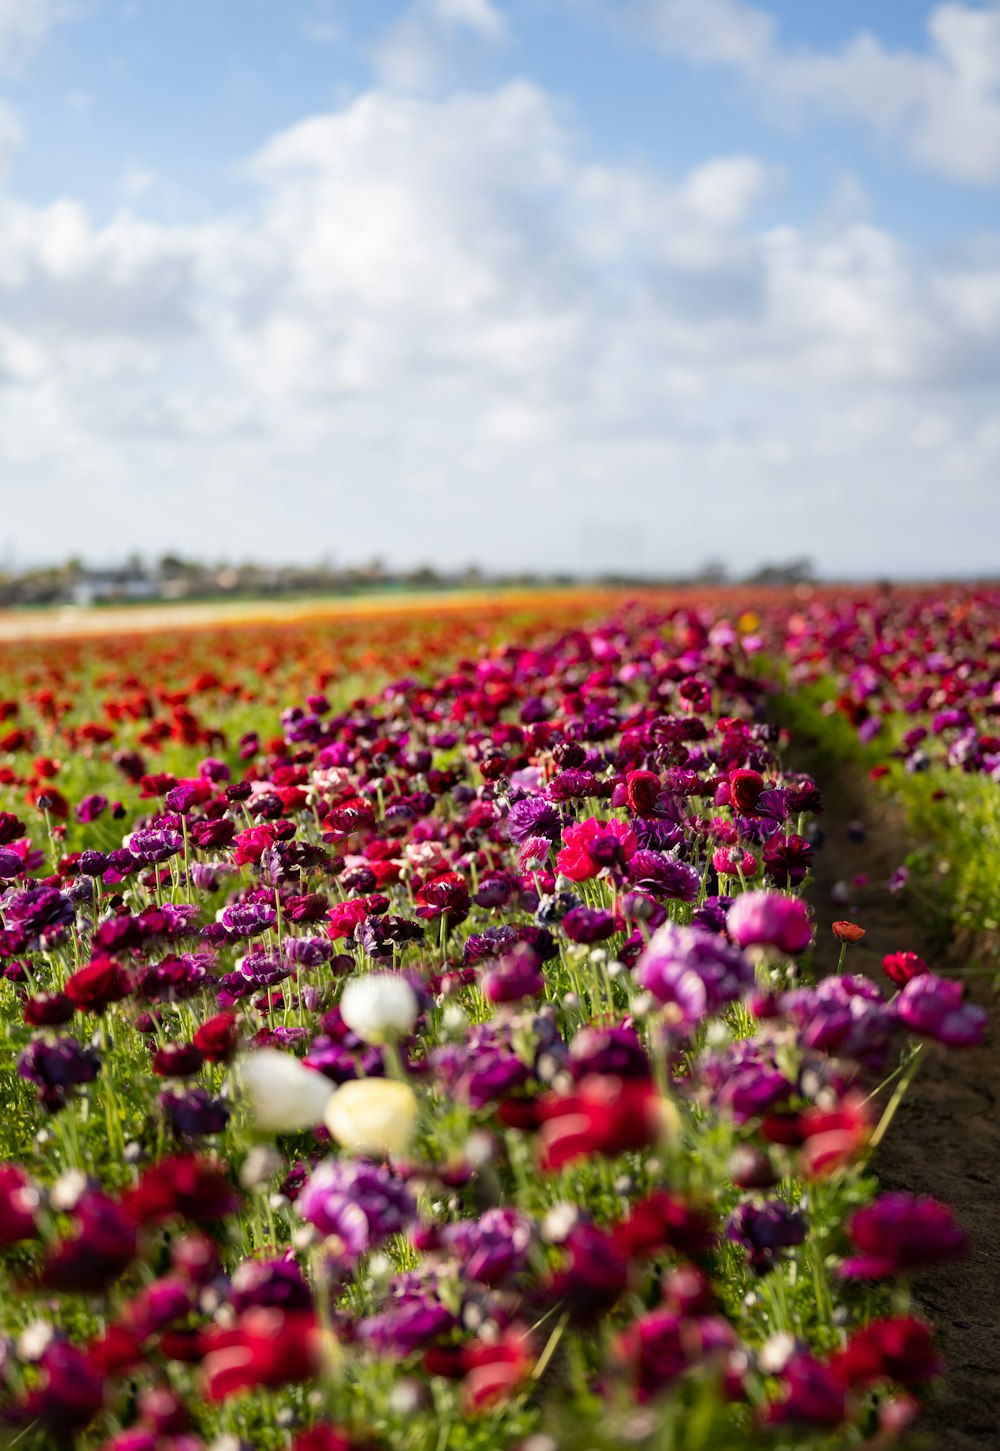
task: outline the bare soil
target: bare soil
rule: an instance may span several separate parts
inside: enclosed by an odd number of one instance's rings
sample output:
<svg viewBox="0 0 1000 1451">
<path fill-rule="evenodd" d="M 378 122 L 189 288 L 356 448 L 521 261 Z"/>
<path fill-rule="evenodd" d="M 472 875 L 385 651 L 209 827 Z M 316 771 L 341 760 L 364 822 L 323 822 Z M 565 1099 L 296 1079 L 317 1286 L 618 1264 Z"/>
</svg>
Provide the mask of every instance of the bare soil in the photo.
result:
<svg viewBox="0 0 1000 1451">
<path fill-rule="evenodd" d="M 1000 1036 L 993 1027 L 985 1045 L 971 1050 L 930 1050 L 881 1147 L 875 1165 L 882 1187 L 931 1195 L 952 1205 L 973 1246 L 969 1258 L 924 1275 L 914 1286 L 915 1312 L 933 1324 L 948 1371 L 929 1401 L 920 1426 L 926 1451 L 1000 1451 L 1000 1122 Z M 833 921 L 847 918 L 866 928 L 865 940 L 849 949 L 845 970 L 864 971 L 886 986 L 881 966 L 882 955 L 899 950 L 918 951 L 935 970 L 962 977 L 968 996 L 996 1017 L 1000 1001 L 992 988 L 995 944 L 982 940 L 953 942 L 946 950 L 929 936 L 911 899 L 891 896 L 884 884 L 912 846 L 901 823 L 869 794 L 865 778 L 845 767 L 803 760 L 822 786 L 826 809 L 819 821 L 826 834 L 809 896 L 817 917 L 816 971 L 835 971 L 840 944 L 831 930 Z M 847 905 L 836 886 L 866 873 L 871 884 L 851 890 Z M 850 827 L 859 821 L 865 826 L 866 840 L 853 842 Z"/>
</svg>

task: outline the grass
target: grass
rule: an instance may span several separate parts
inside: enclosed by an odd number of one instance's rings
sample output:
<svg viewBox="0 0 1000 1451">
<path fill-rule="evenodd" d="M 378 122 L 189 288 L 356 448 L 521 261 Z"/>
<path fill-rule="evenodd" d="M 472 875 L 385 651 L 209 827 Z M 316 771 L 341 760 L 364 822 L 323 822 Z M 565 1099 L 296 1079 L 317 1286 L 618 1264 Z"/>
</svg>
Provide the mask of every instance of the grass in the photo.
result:
<svg viewBox="0 0 1000 1451">
<path fill-rule="evenodd" d="M 773 714 L 813 751 L 820 770 L 846 764 L 869 774 L 875 767 L 889 765 L 888 773 L 866 785 L 875 799 L 900 806 L 912 844 L 906 863 L 911 872 L 913 898 L 936 936 L 949 938 L 962 931 L 985 937 L 1000 932 L 1000 790 L 993 778 L 934 763 L 920 773 L 909 772 L 890 756 L 913 719 L 900 717 L 890 723 L 876 742 L 864 744 L 843 714 L 833 708 L 833 686 L 820 684 L 778 694 L 773 703 Z"/>
</svg>

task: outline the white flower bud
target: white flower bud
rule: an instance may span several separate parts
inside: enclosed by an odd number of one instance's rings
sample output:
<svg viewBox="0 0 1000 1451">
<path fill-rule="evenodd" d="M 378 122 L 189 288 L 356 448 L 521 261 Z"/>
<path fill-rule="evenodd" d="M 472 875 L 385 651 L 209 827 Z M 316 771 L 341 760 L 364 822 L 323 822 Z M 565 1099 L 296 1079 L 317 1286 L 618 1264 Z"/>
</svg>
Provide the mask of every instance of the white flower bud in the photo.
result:
<svg viewBox="0 0 1000 1451">
<path fill-rule="evenodd" d="M 255 1129 L 266 1134 L 297 1132 L 314 1126 L 322 1121 L 324 1111 L 334 1088 L 322 1074 L 307 1067 L 290 1054 L 274 1049 L 262 1048 L 242 1056 L 236 1063 L 236 1076 L 239 1092 L 248 1105 Z"/>
<path fill-rule="evenodd" d="M 378 973 L 351 979 L 345 986 L 340 1003 L 343 1022 L 365 1042 L 378 1043 L 407 1036 L 412 1032 L 419 1010 L 417 996 L 409 982 L 398 974 Z"/>
</svg>

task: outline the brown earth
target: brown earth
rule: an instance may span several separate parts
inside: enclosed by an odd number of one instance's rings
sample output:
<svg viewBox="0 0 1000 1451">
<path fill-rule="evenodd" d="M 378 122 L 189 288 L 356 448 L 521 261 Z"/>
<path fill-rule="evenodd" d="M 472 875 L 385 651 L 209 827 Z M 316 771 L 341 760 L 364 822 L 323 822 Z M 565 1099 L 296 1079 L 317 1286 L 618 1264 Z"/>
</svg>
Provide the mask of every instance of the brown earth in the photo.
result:
<svg viewBox="0 0 1000 1451">
<path fill-rule="evenodd" d="M 965 1050 L 931 1048 L 878 1153 L 875 1165 L 882 1187 L 931 1195 L 952 1205 L 973 1246 L 969 1258 L 924 1275 L 914 1285 L 914 1311 L 934 1326 L 948 1372 L 929 1400 L 921 1426 L 925 1451 L 1000 1451 L 1000 1124 L 997 1117 L 1000 1092 L 1000 1036 L 993 1027 L 983 1047 Z M 873 799 L 863 778 L 843 767 L 803 760 L 822 785 L 826 809 L 819 821 L 826 835 L 809 896 L 817 917 L 816 971 L 835 971 L 840 945 L 830 927 L 839 918 L 857 922 L 867 930 L 864 941 L 848 950 L 846 970 L 864 971 L 886 986 L 880 963 L 884 954 L 901 950 L 917 951 L 936 969 L 964 980 L 967 995 L 997 1017 L 998 1000 L 993 988 L 995 945 L 987 942 L 935 943 L 908 896 L 893 897 L 884 884 L 912 846 L 902 825 L 882 803 Z M 857 874 L 868 874 L 870 885 L 851 890 L 847 905 L 834 891 L 838 883 L 849 884 Z M 848 831 L 854 822 L 864 823 L 866 840 L 856 845 Z"/>
</svg>

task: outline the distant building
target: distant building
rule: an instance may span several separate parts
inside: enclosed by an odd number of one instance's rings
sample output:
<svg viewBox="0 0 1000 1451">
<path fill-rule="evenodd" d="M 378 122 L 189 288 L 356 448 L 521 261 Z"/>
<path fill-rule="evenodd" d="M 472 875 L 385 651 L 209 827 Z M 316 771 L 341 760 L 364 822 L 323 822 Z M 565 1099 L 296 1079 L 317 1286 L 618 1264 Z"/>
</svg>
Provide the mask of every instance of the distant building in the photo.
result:
<svg viewBox="0 0 1000 1451">
<path fill-rule="evenodd" d="M 71 586 L 70 595 L 72 603 L 77 606 L 86 607 L 102 603 L 156 599 L 160 592 L 156 582 L 144 574 L 120 570 L 99 572 L 86 571 L 77 577 Z"/>
</svg>

